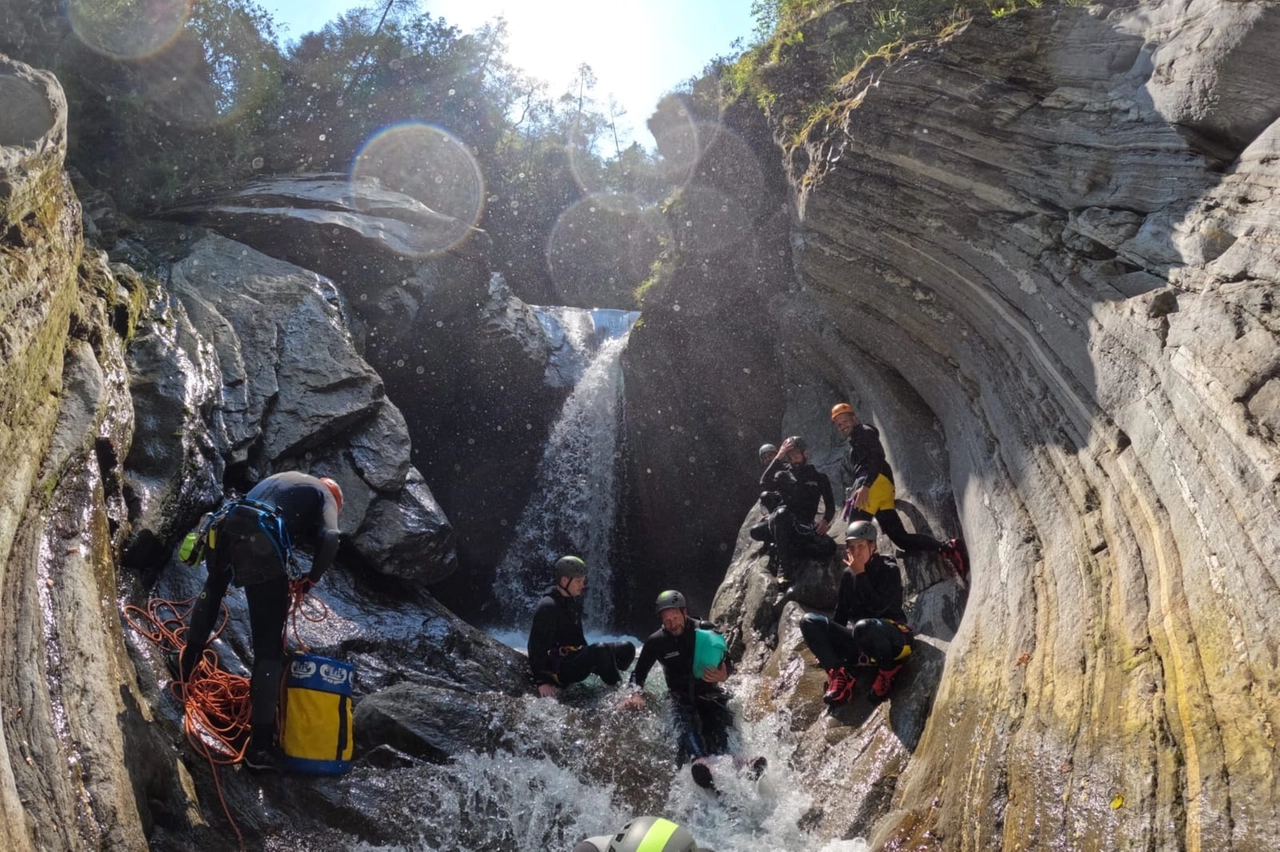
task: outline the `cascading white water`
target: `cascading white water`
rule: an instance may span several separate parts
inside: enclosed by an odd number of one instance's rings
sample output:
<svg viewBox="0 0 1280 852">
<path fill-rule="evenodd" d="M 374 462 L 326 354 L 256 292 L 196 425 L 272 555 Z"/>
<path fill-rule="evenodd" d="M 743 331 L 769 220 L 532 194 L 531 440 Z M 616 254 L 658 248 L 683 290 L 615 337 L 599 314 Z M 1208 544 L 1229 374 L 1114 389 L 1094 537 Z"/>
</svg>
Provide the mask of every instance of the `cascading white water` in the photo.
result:
<svg viewBox="0 0 1280 852">
<path fill-rule="evenodd" d="M 622 388 L 620 360 L 637 312 L 541 309 L 538 314 L 557 349 L 555 376 L 571 374 L 575 359 L 585 365 L 550 434 L 539 467 L 534 492 L 520 517 L 506 555 L 496 571 L 493 594 L 507 623 L 524 627 L 541 592 L 551 584 L 551 567 L 561 555 L 573 554 L 585 559 L 590 573 L 584 603 L 584 621 L 596 630 L 608 626 L 612 618 L 610 550 L 615 507 L 615 472 L 619 406 Z M 605 333 L 611 335 L 596 347 L 597 340 Z"/>
<path fill-rule="evenodd" d="M 636 815 L 659 815 L 686 825 L 702 849 L 731 852 L 868 852 L 863 839 L 821 841 L 803 828 L 812 803 L 799 774 L 789 767 L 796 758 L 797 741 L 785 714 L 772 714 L 755 723 L 744 723 L 734 746 L 739 753 L 767 757 L 770 765 L 758 782 L 733 769 L 731 758 L 713 758 L 718 795 L 696 787 L 688 770 L 674 767 L 675 735 L 664 713 L 616 709 L 616 692 L 597 683 L 583 685 L 572 703 L 526 697 L 527 716 L 505 734 L 503 746 L 490 754 L 458 754 L 447 769 L 371 770 L 359 780 L 376 810 L 370 816 L 397 823 L 411 840 L 395 846 L 353 845 L 360 852 L 473 852 L 502 849 L 568 852 L 583 837 L 614 833 Z M 269 852 L 335 848 L 290 838 L 287 844 L 266 844 Z M 741 695 L 753 693 L 762 686 L 756 678 L 733 683 Z"/>
</svg>

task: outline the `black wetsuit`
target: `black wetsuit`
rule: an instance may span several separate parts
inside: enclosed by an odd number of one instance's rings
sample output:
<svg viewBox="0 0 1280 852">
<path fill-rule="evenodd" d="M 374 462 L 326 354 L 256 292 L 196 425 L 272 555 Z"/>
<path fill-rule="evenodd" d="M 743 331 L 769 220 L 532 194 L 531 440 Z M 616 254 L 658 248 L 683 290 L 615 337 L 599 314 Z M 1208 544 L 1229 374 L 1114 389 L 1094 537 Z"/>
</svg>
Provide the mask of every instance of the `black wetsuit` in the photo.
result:
<svg viewBox="0 0 1280 852">
<path fill-rule="evenodd" d="M 857 575 L 847 567 L 842 572 L 836 609 L 831 618 L 812 613 L 805 616 L 800 626 L 805 641 L 824 669 L 874 665 L 883 670 L 894 669 L 905 645 L 913 642 L 903 607 L 903 591 L 899 567 L 892 558 L 878 553 L 872 556 L 863 574 Z"/>
<path fill-rule="evenodd" d="M 936 551 L 942 548 L 942 542 L 922 533 L 908 533 L 895 508 L 885 508 L 872 513 L 858 509 L 849 502 L 854 492 L 864 486 L 870 488 L 879 476 L 885 477 L 891 490 L 896 488 L 892 470 L 887 461 L 877 428 L 867 423 L 857 423 L 848 437 L 848 448 L 842 463 L 842 478 L 848 483 L 845 496 L 848 507 L 845 513 L 845 520 L 876 520 L 880 528 L 896 546 L 905 551 L 920 550 Z"/>
<path fill-rule="evenodd" d="M 276 711 L 283 668 L 283 634 L 289 607 L 289 581 L 284 543 L 261 529 L 254 508 L 238 509 L 233 506 L 215 530 L 215 545 L 207 555 L 208 577 L 192 613 L 179 669 L 184 677 L 198 666 L 228 586 L 232 581 L 245 588 L 253 647 L 253 664 L 250 690 L 251 710 L 251 749 L 268 749 L 274 744 Z M 292 470 L 270 476 L 258 483 L 244 498 L 284 519 L 292 545 L 313 550 L 312 567 L 307 578 L 316 583 L 332 563 L 339 545 L 338 510 L 334 496 L 318 478 Z"/>
<path fill-rule="evenodd" d="M 693 758 L 726 753 L 728 749 L 728 735 L 733 723 L 732 713 L 727 706 L 730 696 L 719 684 L 707 682 L 692 672 L 696 638 L 694 629 L 715 630 L 712 623 L 689 617 L 681 634 L 677 637 L 661 627 L 646 639 L 630 679 L 631 683 L 642 688 L 653 665 L 658 662 L 662 665 L 679 734 L 680 762 L 686 757 Z M 726 657 L 724 662 L 727 669 L 732 671 L 732 662 Z"/>
<path fill-rule="evenodd" d="M 529 660 L 535 684 L 561 687 L 582 681 L 595 672 L 606 684 L 615 685 L 621 682 L 620 670 L 625 670 L 634 658 L 635 650 L 630 642 L 598 643 L 587 645 L 582 625 L 582 599 L 561 594 L 555 585 L 547 589 L 535 610 L 527 645 Z"/>
<path fill-rule="evenodd" d="M 836 549 L 834 540 L 816 531 L 812 521 L 822 505 L 824 520 L 829 523 L 836 514 L 830 479 L 809 463 L 791 464 L 778 457 L 765 469 L 760 481 L 761 486 L 780 493 L 782 505 L 771 514 L 768 519 L 752 529 L 752 537 L 762 541 L 774 540 L 778 548 L 780 578 L 793 578 L 799 558 L 828 559 Z"/>
</svg>

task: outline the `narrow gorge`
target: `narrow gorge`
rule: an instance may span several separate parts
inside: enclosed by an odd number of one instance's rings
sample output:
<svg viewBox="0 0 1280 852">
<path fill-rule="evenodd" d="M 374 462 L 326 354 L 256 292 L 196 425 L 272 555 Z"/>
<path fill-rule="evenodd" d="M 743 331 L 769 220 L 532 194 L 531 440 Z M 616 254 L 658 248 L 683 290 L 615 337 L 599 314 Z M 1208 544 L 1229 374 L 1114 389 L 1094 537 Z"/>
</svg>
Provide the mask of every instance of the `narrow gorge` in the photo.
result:
<svg viewBox="0 0 1280 852">
<path fill-rule="evenodd" d="M 0 215 L 0 709 L 0 847 L 15 850 L 238 848 L 223 802 L 252 849 L 560 849 L 645 811 L 673 814 L 716 850 L 1106 850 L 1258 852 L 1280 848 L 1278 560 L 1280 537 L 1280 2 L 1159 1 L 1040 6 L 975 16 L 892 57 L 871 57 L 796 124 L 844 38 L 866 22 L 864 3 L 837 3 L 806 21 L 770 66 L 776 98 L 762 105 L 702 84 L 664 99 L 648 122 L 664 162 L 688 164 L 679 189 L 645 227 L 665 244 L 638 307 L 582 329 L 584 310 L 530 304 L 482 221 L 442 250 L 421 247 L 459 224 L 402 193 L 326 171 L 268 173 L 145 213 L 125 207 L 66 162 L 77 128 L 59 77 L 39 68 L 38 34 L 0 36 Z M 319 590 L 329 615 L 300 629 L 310 649 L 357 665 L 356 763 L 345 777 L 272 779 L 211 768 L 190 751 L 160 652 L 125 617 L 126 606 L 195 595 L 204 574 L 175 560 L 177 540 L 222 497 L 288 467 L 337 478 L 346 492 L 339 563 Z M 841 400 L 880 430 L 897 478 L 899 510 L 915 530 L 966 538 L 972 573 L 962 585 L 930 558 L 902 559 L 918 651 L 889 703 L 826 711 L 822 673 L 799 637 L 800 618 L 832 607 L 836 562 L 782 599 L 756 541 L 757 445 L 804 434 L 816 465 L 838 481 L 843 442 L 827 414 Z M 771 758 L 762 789 L 731 788 L 716 805 L 673 768 L 662 718 L 627 714 L 596 684 L 559 702 L 536 699 L 523 655 L 489 634 L 560 543 L 537 541 L 534 513 L 585 494 L 575 526 L 553 533 L 609 567 L 592 605 L 600 629 L 647 635 L 655 593 L 676 586 L 723 628 L 739 667 L 732 682 L 745 746 Z M 235 668 L 249 652 L 243 600 L 233 596 L 224 646 Z M 588 406 L 596 457 L 556 424 Z M 611 359 L 584 389 L 584 347 Z M 557 439 L 582 467 L 550 466 Z M 545 497 L 557 476 L 579 491 Z"/>
</svg>

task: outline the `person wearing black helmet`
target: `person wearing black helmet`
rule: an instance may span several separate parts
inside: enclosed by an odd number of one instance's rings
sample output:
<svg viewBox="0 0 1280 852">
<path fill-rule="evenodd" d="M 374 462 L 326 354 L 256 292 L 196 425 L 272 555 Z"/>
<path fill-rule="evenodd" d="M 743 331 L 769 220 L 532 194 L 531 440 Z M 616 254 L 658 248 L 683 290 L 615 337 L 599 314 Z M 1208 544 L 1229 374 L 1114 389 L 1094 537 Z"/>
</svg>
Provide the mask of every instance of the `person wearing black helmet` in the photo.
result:
<svg viewBox="0 0 1280 852">
<path fill-rule="evenodd" d="M 777 572 L 779 585 L 786 587 L 794 576 L 800 560 L 807 558 L 828 559 L 835 551 L 835 542 L 826 533 L 835 514 L 835 506 L 829 479 L 808 462 L 806 441 L 798 435 L 786 438 L 775 457 L 759 479 L 761 486 L 780 495 L 782 504 L 770 515 L 768 531 L 777 547 L 779 567 Z M 815 520 L 820 504 L 823 510 L 822 518 Z"/>
<path fill-rule="evenodd" d="M 856 682 L 855 669 L 859 667 L 874 669 L 875 676 L 867 697 L 875 705 L 886 699 L 905 659 L 912 653 L 913 633 L 907 624 L 903 604 L 903 591 L 899 566 L 892 558 L 876 552 L 877 529 L 871 521 L 859 520 L 851 524 L 846 534 L 845 568 L 841 576 L 836 609 L 830 618 L 811 612 L 802 619 L 800 627 L 803 638 L 828 676 L 823 698 L 831 706 L 845 703 L 851 699 Z"/>
<path fill-rule="evenodd" d="M 896 497 L 893 473 L 887 461 L 878 430 L 873 425 L 860 422 L 849 403 L 840 402 L 831 408 L 831 421 L 849 443 L 842 465 L 842 475 L 847 485 L 842 518 L 847 521 L 875 519 L 894 544 L 903 551 L 926 551 L 939 553 L 953 572 L 963 581 L 967 579 L 968 567 L 967 550 L 961 537 L 953 538 L 945 543 L 923 533 L 908 533 L 896 510 Z"/>
<path fill-rule="evenodd" d="M 627 707 L 643 707 L 645 703 L 643 686 L 655 662 L 662 665 L 679 736 L 678 762 L 682 764 L 686 757 L 694 760 L 692 771 L 694 779 L 700 786 L 711 787 L 710 770 L 702 758 L 727 753 L 729 731 L 733 725 L 733 716 L 728 704 L 730 695 L 720 687 L 732 670 L 732 662 L 724 655 L 718 665 L 694 672 L 698 630 L 715 632 L 715 624 L 689 616 L 685 596 L 675 589 L 661 592 L 656 600 L 655 609 L 663 625 L 645 640 L 630 680 L 636 691 L 622 703 Z"/>
<path fill-rule="evenodd" d="M 586 583 L 587 566 L 579 557 L 566 555 L 557 560 L 554 567 L 556 583 L 547 590 L 535 609 L 527 646 L 529 660 L 539 695 L 543 697 L 554 697 L 561 688 L 584 680 L 595 673 L 609 686 L 622 682 L 621 672 L 629 667 L 635 656 L 635 646 L 627 641 L 587 644 L 582 625 L 582 596 Z"/>
<path fill-rule="evenodd" d="M 644 816 L 631 820 L 617 834 L 585 838 L 573 848 L 573 852 L 649 852 L 714 852 L 697 844 L 689 830 L 678 824 L 660 817 Z"/>
</svg>

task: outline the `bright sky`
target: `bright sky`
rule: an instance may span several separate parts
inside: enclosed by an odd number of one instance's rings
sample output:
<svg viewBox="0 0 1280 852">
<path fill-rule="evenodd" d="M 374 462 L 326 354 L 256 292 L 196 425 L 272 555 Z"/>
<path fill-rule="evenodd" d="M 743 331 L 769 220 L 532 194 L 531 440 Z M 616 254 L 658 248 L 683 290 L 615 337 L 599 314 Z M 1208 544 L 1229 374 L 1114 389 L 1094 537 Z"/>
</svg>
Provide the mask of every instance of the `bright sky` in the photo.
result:
<svg viewBox="0 0 1280 852">
<path fill-rule="evenodd" d="M 700 72 L 710 58 L 730 52 L 730 43 L 737 38 L 748 39 L 754 27 L 749 11 L 751 0 L 419 0 L 422 9 L 468 32 L 501 15 L 508 21 L 509 61 L 548 83 L 553 94 L 564 92 L 581 62 L 590 65 L 597 78 L 596 97 L 603 107 L 611 94 L 628 112 L 618 123 L 631 129 L 635 139 L 651 149 L 654 143 L 644 125 L 662 94 Z M 318 29 L 350 7 L 366 5 L 354 0 L 259 0 L 277 21 L 287 25 L 286 40 Z"/>
</svg>

